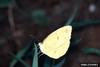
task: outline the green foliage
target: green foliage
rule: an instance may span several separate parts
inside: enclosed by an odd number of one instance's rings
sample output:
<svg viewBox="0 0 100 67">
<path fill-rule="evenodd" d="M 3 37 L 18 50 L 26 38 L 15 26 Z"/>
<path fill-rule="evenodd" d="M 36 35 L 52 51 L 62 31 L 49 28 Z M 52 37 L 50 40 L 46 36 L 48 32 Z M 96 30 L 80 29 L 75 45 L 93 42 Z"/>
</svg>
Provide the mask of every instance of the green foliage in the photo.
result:
<svg viewBox="0 0 100 67">
<path fill-rule="evenodd" d="M 8 5 L 10 5 L 12 0 L 0 0 L 0 6 L 1 8 L 8 7 Z"/>
<path fill-rule="evenodd" d="M 30 53 L 32 51 L 29 51 L 30 47 L 34 46 L 33 49 L 33 54 L 28 54 L 31 55 L 32 55 L 33 59 L 33 62 L 32 67 L 38 67 L 38 53 L 39 55 L 37 44 L 33 44 L 33 42 L 29 44 L 27 46 L 21 50 L 15 55 L 13 53 L 9 52 L 9 53 L 13 58 L 12 63 L 11 61 L 10 67 L 15 67 L 15 66 L 19 61 L 22 65 L 23 64 L 24 67 L 31 67 L 31 65 L 27 64 L 22 58 L 26 56 L 26 54 Z"/>
<path fill-rule="evenodd" d="M 100 56 L 100 49 L 94 48 L 83 48 L 82 51 L 86 54 L 94 54 L 98 56 Z"/>
<path fill-rule="evenodd" d="M 19 51 L 16 55 L 15 55 L 11 53 L 10 53 L 14 58 L 11 63 L 10 66 L 10 67 L 14 67 L 19 60 L 25 67 L 31 67 L 29 65 L 25 63 L 22 59 L 23 56 L 25 56 L 26 50 L 27 52 L 30 46 L 29 44 L 28 46 Z"/>
<path fill-rule="evenodd" d="M 30 40 L 26 47 L 25 47 L 22 49 L 15 55 L 13 53 L 9 52 L 10 55 L 14 57 L 11 62 L 10 65 L 10 67 L 14 67 L 18 62 L 18 61 L 26 67 L 30 67 L 30 65 L 29 65 L 23 60 L 21 59 L 26 56 L 28 57 L 30 57 L 26 55 L 32 55 L 32 52 L 30 50 L 30 46 L 31 48 L 34 42 L 33 40 Z"/>
<path fill-rule="evenodd" d="M 40 25 L 41 26 L 47 26 L 49 24 L 50 20 L 46 14 L 45 10 L 41 9 L 36 9 L 38 10 L 34 10 L 32 13 L 32 17 L 36 24 Z"/>
<path fill-rule="evenodd" d="M 70 16 L 68 20 L 65 24 L 66 25 L 71 25 L 71 24 L 73 21 L 78 11 L 79 7 L 79 5 L 75 5 L 73 12 Z"/>
<path fill-rule="evenodd" d="M 14 67 L 18 60 L 19 62 L 20 60 L 20 64 L 21 63 L 26 67 L 30 67 L 30 65 L 29 65 L 24 61 L 23 60 L 12 53 L 9 54 L 13 57 L 14 57 L 14 59 L 11 64 L 10 67 Z"/>
<path fill-rule="evenodd" d="M 84 27 L 91 25 L 95 25 L 100 24 L 100 20 L 93 20 L 89 19 L 87 20 L 83 20 L 79 22 L 72 22 L 71 24 L 74 29 L 79 29 L 81 26 L 81 28 Z"/>
<path fill-rule="evenodd" d="M 35 46 L 33 50 L 34 51 L 33 55 L 33 62 L 32 67 L 38 67 L 38 49 L 36 44 L 33 45 Z M 34 50 L 34 49 L 35 49 L 36 50 Z"/>
</svg>

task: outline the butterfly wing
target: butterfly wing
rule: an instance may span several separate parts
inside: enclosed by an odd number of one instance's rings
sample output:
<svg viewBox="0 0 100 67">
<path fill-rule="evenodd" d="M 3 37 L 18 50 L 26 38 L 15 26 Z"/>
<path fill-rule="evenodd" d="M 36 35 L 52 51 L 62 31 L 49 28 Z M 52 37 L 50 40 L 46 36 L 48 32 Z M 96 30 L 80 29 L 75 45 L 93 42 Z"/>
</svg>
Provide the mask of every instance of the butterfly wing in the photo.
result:
<svg viewBox="0 0 100 67">
<path fill-rule="evenodd" d="M 66 26 L 62 27 L 53 32 L 49 35 L 48 34 L 47 38 L 45 38 L 42 44 L 41 46 L 40 44 L 40 48 L 41 52 L 42 52 L 48 56 L 52 58 L 57 59 L 64 55 L 68 49 L 69 48 L 71 36 L 72 28 L 71 26 Z"/>
</svg>

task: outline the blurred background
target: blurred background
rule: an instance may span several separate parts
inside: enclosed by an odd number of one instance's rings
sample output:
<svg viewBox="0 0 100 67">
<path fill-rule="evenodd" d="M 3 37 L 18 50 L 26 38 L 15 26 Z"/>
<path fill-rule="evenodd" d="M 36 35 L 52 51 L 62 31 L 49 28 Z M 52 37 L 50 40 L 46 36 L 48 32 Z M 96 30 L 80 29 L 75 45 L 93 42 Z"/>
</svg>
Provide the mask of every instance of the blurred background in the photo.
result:
<svg viewBox="0 0 100 67">
<path fill-rule="evenodd" d="M 11 67 L 26 67 L 22 65 L 15 61 L 15 63 L 13 62 L 14 58 L 19 51 L 20 53 L 20 50 L 24 49 L 24 48 L 29 47 L 26 52 L 26 53 L 28 52 L 30 54 L 25 54 L 24 56 L 23 60 L 31 66 L 32 62 L 32 45 L 30 48 L 29 45 L 30 43 L 31 45 L 33 41 L 37 43 L 40 42 L 42 42 L 45 37 L 52 32 L 57 29 L 65 25 L 69 25 L 68 24 L 72 25 L 73 29 L 71 42 L 71 46 L 69 50 L 70 56 L 64 56 L 66 57 L 68 61 L 64 62 L 62 66 L 60 67 L 80 67 L 80 63 L 100 63 L 100 0 L 0 0 L 0 67 L 9 67 L 12 62 L 12 64 L 14 63 L 15 65 Z M 42 58 L 41 56 L 39 63 L 41 64 L 39 65 L 43 65 L 42 61 L 43 61 L 45 56 L 44 56 Z M 23 54 L 24 53 L 22 52 L 19 57 L 21 56 L 22 58 Z M 39 66 L 41 67 L 43 66 Z M 24 52 L 25 53 L 25 50 Z"/>
</svg>

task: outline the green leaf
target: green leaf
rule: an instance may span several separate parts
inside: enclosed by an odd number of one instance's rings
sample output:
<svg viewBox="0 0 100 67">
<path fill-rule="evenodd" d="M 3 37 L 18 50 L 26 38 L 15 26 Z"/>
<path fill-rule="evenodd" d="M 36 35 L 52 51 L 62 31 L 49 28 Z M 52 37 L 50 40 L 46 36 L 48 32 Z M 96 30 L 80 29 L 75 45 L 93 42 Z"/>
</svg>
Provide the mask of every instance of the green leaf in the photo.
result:
<svg viewBox="0 0 100 67">
<path fill-rule="evenodd" d="M 32 67 L 38 67 L 38 49 L 36 44 L 34 44 L 35 47 L 34 48 L 35 50 L 33 56 L 34 54 L 33 58 L 33 62 Z"/>
<path fill-rule="evenodd" d="M 0 0 L 0 5 L 1 9 L 3 7 L 8 7 L 11 3 L 12 0 Z"/>
<path fill-rule="evenodd" d="M 68 20 L 65 24 L 66 25 L 71 25 L 71 24 L 75 18 L 75 17 L 77 14 L 79 8 L 82 2 L 82 0 L 81 0 L 77 2 L 75 6 L 74 4 L 74 7 L 73 11 L 70 16 Z"/>
<path fill-rule="evenodd" d="M 94 54 L 98 56 L 100 56 L 100 49 L 94 48 L 83 48 L 82 51 L 87 54 Z"/>
<path fill-rule="evenodd" d="M 34 10 L 32 13 L 32 17 L 36 24 L 41 25 L 39 26 L 44 26 L 49 24 L 49 19 L 46 14 L 45 10 L 41 9 L 36 9 L 38 10 Z"/>
<path fill-rule="evenodd" d="M 17 59 L 14 58 L 10 65 L 10 67 L 14 67 L 16 63 L 20 60 L 21 60 L 21 59 L 25 54 L 28 49 L 29 49 L 30 45 L 28 45 L 28 46 L 18 52 L 15 56 Z"/>
<path fill-rule="evenodd" d="M 30 67 L 30 65 L 29 65 L 24 61 L 20 58 L 13 54 L 13 53 L 10 52 L 8 53 L 14 57 L 14 60 L 20 61 L 25 67 Z M 10 67 L 14 67 L 14 66 L 16 63 L 17 62 L 12 62 L 10 66 Z"/>
<path fill-rule="evenodd" d="M 87 20 L 83 20 L 79 22 L 74 22 L 71 24 L 74 29 L 80 29 L 80 26 L 82 28 L 83 27 L 90 26 L 88 25 L 93 25 L 100 24 L 100 20 L 93 20 L 89 19 Z"/>
<path fill-rule="evenodd" d="M 76 5 L 74 8 L 73 12 L 70 16 L 68 20 L 65 25 L 70 25 L 73 21 L 77 13 L 79 6 L 80 5 Z"/>
</svg>

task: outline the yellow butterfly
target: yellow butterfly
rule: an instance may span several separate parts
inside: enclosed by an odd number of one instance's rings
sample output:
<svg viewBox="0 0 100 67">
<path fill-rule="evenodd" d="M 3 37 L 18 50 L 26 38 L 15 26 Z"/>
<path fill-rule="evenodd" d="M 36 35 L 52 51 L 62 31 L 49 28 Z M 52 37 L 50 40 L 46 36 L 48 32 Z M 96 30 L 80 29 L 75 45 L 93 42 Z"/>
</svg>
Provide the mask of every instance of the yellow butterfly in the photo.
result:
<svg viewBox="0 0 100 67">
<path fill-rule="evenodd" d="M 64 26 L 60 28 L 53 32 L 49 35 L 43 40 L 43 43 L 39 43 L 40 49 L 42 53 L 52 58 L 57 59 L 64 55 L 67 51 L 69 47 L 70 43 L 72 28 L 72 26 L 68 25 L 69 26 Z"/>
</svg>

